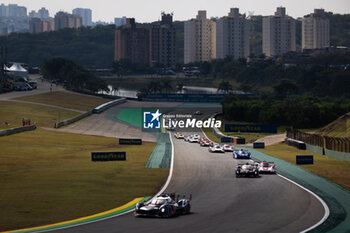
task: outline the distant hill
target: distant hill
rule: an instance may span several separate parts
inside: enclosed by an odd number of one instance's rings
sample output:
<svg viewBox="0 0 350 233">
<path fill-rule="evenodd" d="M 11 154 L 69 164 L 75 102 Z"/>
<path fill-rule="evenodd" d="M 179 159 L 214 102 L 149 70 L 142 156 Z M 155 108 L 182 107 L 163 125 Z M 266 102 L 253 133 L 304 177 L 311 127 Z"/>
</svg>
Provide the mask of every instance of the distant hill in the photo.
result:
<svg viewBox="0 0 350 233">
<path fill-rule="evenodd" d="M 346 137 L 350 138 L 350 113 L 347 113 L 336 120 L 332 122 L 323 128 L 316 132 L 315 133 L 323 136 L 336 137 Z"/>
<path fill-rule="evenodd" d="M 65 29 L 57 31 L 37 34 L 12 34 L 6 37 L 0 37 L 0 46 L 8 46 L 8 60 L 26 63 L 35 66 L 40 66 L 44 61 L 58 56 L 67 58 L 79 63 L 86 67 L 107 68 L 111 67 L 114 55 L 114 35 L 115 25 L 109 25 L 107 26 L 98 26 L 95 28 Z M 331 34 L 331 44 L 334 45 L 350 46 L 350 14 L 343 15 L 327 13 L 330 20 Z M 262 53 L 262 16 L 251 16 L 251 52 L 257 55 Z M 182 64 L 184 55 L 184 21 L 174 21 L 177 31 L 177 42 L 176 46 L 177 56 L 177 62 Z M 301 42 L 301 22 L 297 21 L 297 42 L 299 49 Z M 137 24 L 141 27 L 150 28 L 152 23 Z"/>
<path fill-rule="evenodd" d="M 107 26 L 98 26 L 94 28 L 89 28 L 83 27 L 77 30 L 68 28 L 57 31 L 34 34 L 25 33 L 23 34 L 12 34 L 6 37 L 0 37 L 0 46 L 6 46 L 8 49 L 8 61 L 14 61 L 27 63 L 33 66 L 41 66 L 45 60 L 48 60 L 54 57 L 63 57 L 74 61 L 84 66 L 90 67 L 105 68 L 111 67 L 114 56 L 114 37 L 115 25 L 111 25 Z"/>
</svg>

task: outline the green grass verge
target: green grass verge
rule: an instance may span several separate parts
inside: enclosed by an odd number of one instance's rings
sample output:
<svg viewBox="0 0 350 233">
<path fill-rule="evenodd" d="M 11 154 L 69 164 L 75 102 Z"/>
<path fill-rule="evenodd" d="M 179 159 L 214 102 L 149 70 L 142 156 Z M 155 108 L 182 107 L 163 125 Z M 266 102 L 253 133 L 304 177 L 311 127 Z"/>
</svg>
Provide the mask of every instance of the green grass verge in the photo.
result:
<svg viewBox="0 0 350 233">
<path fill-rule="evenodd" d="M 340 160 L 324 156 L 304 150 L 300 150 L 294 147 L 289 146 L 284 144 L 275 144 L 277 145 L 268 146 L 264 149 L 258 149 L 262 152 L 286 161 L 293 164 L 296 164 L 296 155 L 305 155 L 305 154 L 314 156 L 314 165 L 297 165 L 309 171 L 326 178 L 340 185 L 349 190 L 350 190 L 350 162 Z"/>
<path fill-rule="evenodd" d="M 212 131 L 210 128 L 202 128 L 202 129 L 207 136 L 208 138 L 209 139 L 214 142 L 221 143 L 221 140 L 217 137 L 216 136 Z"/>
<path fill-rule="evenodd" d="M 168 169 L 146 169 L 145 165 L 149 156 L 155 147 L 155 143 L 145 143 L 141 146 L 118 146 L 116 138 L 111 138 L 55 132 L 38 129 L 37 130 L 0 138 L 1 149 L 0 154 L 0 231 L 43 225 L 78 218 L 108 210 L 122 205 L 132 200 L 136 197 L 151 196 L 159 189 L 166 179 L 168 174 Z M 91 155 L 92 151 L 127 151 L 127 162 L 91 162 Z"/>
<path fill-rule="evenodd" d="M 336 120 L 327 125 L 321 129 L 317 130 L 316 133 L 322 136 L 335 137 L 343 137 L 350 138 L 350 113 L 349 113 L 342 116 Z"/>
<path fill-rule="evenodd" d="M 19 103 L 14 102 L 0 101 L 0 130 L 3 129 L 13 128 L 22 126 L 22 118 L 30 118 L 32 123 L 36 123 L 40 127 L 53 127 L 57 121 L 61 121 L 72 118 L 80 114 L 79 113 L 66 110 L 64 110 L 48 107 L 33 104 Z M 6 121 L 9 124 L 5 124 Z"/>
<path fill-rule="evenodd" d="M 65 92 L 55 92 L 51 93 L 45 93 L 41 94 L 15 98 L 15 100 L 27 101 L 31 102 L 47 104 L 67 108 L 80 110 L 84 111 L 88 111 L 102 104 L 111 101 L 109 100 L 98 97 L 82 95 Z"/>
</svg>

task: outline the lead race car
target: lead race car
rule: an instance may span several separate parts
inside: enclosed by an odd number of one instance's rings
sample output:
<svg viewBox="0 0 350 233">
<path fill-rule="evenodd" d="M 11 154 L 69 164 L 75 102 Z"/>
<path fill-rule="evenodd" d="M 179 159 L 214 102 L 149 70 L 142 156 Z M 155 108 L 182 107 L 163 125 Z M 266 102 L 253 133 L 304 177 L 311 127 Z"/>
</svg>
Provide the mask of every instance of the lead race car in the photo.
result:
<svg viewBox="0 0 350 233">
<path fill-rule="evenodd" d="M 175 192 L 171 194 L 163 194 L 158 196 L 154 198 L 149 202 L 139 202 L 136 204 L 134 213 L 135 217 L 143 216 L 147 216 L 160 217 L 169 218 L 175 215 L 180 214 L 189 214 L 191 207 L 190 202 L 192 198 L 192 194 L 188 199 L 185 195 L 180 196 L 180 195 L 175 196 Z"/>
<path fill-rule="evenodd" d="M 174 134 L 174 137 L 178 139 L 184 139 L 185 138 L 184 134 L 178 132 Z"/>
<path fill-rule="evenodd" d="M 259 175 L 258 163 L 247 163 L 243 164 L 238 164 L 237 168 L 236 166 L 236 171 L 235 171 L 237 179 L 239 177 L 245 176 L 246 177 L 254 176 L 252 177 L 258 177 Z"/>
</svg>

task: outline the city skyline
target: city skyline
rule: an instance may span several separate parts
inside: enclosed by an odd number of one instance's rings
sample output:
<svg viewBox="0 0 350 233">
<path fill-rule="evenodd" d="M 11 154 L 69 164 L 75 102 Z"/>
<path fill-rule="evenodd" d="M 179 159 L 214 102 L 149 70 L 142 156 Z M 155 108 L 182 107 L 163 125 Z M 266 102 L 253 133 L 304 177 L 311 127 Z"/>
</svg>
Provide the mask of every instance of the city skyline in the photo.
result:
<svg viewBox="0 0 350 233">
<path fill-rule="evenodd" d="M 113 22 L 115 17 L 120 17 L 125 16 L 131 18 L 135 18 L 137 22 L 151 22 L 159 20 L 159 12 L 163 12 L 174 13 L 174 21 L 179 20 L 184 21 L 192 18 L 198 10 L 207 10 L 209 17 L 221 17 L 227 14 L 230 8 L 235 7 L 240 8 L 242 13 L 258 15 L 273 15 L 275 8 L 281 6 L 286 7 L 287 14 L 295 18 L 303 16 L 312 13 L 315 8 L 322 8 L 333 13 L 346 14 L 350 14 L 350 1 L 346 0 L 336 0 L 332 1 L 326 0 L 312 0 L 306 1 L 296 0 L 292 1 L 272 0 L 261 1 L 253 0 L 237 0 L 233 2 L 229 0 L 223 0 L 211 1 L 205 0 L 193 2 L 194 3 L 183 0 L 173 1 L 155 0 L 150 4 L 144 1 L 138 0 L 134 0 L 132 4 L 124 2 L 117 3 L 111 0 L 102 0 L 98 2 L 89 0 L 81 0 L 73 1 L 62 0 L 58 2 L 43 0 L 31 0 L 30 2 L 23 0 L 5 0 L 0 3 L 7 4 L 15 4 L 26 7 L 28 12 L 33 10 L 37 11 L 42 7 L 48 9 L 52 18 L 58 11 L 72 12 L 73 8 L 88 8 L 92 9 L 92 21 L 98 21 Z"/>
</svg>

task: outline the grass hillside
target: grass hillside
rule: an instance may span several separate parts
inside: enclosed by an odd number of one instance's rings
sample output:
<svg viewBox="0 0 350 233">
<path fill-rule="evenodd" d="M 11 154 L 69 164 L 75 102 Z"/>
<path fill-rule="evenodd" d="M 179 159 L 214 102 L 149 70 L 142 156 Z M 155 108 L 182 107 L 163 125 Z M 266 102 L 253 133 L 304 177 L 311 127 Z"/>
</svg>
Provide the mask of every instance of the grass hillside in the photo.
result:
<svg viewBox="0 0 350 233">
<path fill-rule="evenodd" d="M 336 120 L 332 122 L 318 131 L 316 133 L 323 136 L 336 137 L 350 137 L 350 113 L 348 113 L 340 117 Z"/>
<path fill-rule="evenodd" d="M 51 93 L 46 93 L 34 95 L 15 98 L 15 100 L 27 101 L 30 102 L 48 104 L 71 109 L 75 109 L 84 111 L 88 111 L 98 106 L 112 100 L 108 99 L 104 99 L 100 97 L 90 96 L 71 93 L 65 92 L 53 92 Z"/>
</svg>

